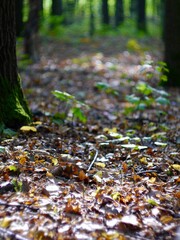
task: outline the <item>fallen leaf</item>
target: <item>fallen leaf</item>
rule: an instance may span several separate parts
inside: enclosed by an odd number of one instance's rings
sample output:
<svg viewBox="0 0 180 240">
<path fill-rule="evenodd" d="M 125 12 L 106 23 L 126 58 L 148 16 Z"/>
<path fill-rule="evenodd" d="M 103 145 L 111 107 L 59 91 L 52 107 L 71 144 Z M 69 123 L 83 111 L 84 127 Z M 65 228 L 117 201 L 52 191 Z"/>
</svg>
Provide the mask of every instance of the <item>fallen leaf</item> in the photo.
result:
<svg viewBox="0 0 180 240">
<path fill-rule="evenodd" d="M 37 129 L 35 127 L 31 126 L 24 126 L 19 129 L 23 132 L 37 132 Z"/>
</svg>

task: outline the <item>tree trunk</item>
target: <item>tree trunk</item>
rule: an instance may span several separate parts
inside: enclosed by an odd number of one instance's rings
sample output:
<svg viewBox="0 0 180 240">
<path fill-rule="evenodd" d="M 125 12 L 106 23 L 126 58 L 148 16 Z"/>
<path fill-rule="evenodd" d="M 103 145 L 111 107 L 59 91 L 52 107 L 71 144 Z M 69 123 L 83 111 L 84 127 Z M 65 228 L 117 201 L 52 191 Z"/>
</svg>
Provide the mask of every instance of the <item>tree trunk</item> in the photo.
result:
<svg viewBox="0 0 180 240">
<path fill-rule="evenodd" d="M 166 62 L 169 69 L 168 79 L 169 79 L 168 83 L 166 83 L 170 86 L 179 86 L 180 88 L 180 13 L 180 1 L 178 1 L 166 0 L 165 5 L 164 33 L 165 47 L 165 62 Z"/>
<path fill-rule="evenodd" d="M 22 36 L 23 28 L 23 0 L 17 0 L 15 1 L 16 17 L 16 36 L 18 37 Z"/>
<path fill-rule="evenodd" d="M 51 13 L 53 16 L 61 16 L 63 13 L 63 9 L 62 0 L 52 0 Z"/>
<path fill-rule="evenodd" d="M 124 19 L 124 4 L 123 0 L 116 0 L 115 3 L 115 27 L 117 27 L 121 24 L 123 23 Z"/>
<path fill-rule="evenodd" d="M 145 32 L 147 31 L 146 20 L 146 0 L 137 0 L 137 26 L 138 30 Z"/>
<path fill-rule="evenodd" d="M 39 59 L 39 55 L 38 51 L 39 47 L 38 44 L 39 40 L 38 40 L 39 22 L 41 6 L 41 0 L 29 0 L 29 13 L 28 20 L 26 24 L 24 38 L 24 53 L 34 62 L 38 61 Z"/>
<path fill-rule="evenodd" d="M 102 0 L 102 23 L 106 25 L 109 25 L 110 20 L 109 15 L 108 0 Z"/>
<path fill-rule="evenodd" d="M 89 10 L 90 14 L 89 21 L 89 34 L 91 38 L 94 34 L 95 30 L 95 22 L 94 11 L 93 4 L 93 0 L 90 0 L 89 3 Z"/>
<path fill-rule="evenodd" d="M 27 123 L 30 122 L 30 113 L 27 106 L 26 102 L 24 98 L 17 70 L 16 47 L 15 21 L 15 1 L 1 0 L 0 9 L 0 69 L 0 124 L 4 123 L 7 127 L 11 127 L 15 128 Z"/>
</svg>

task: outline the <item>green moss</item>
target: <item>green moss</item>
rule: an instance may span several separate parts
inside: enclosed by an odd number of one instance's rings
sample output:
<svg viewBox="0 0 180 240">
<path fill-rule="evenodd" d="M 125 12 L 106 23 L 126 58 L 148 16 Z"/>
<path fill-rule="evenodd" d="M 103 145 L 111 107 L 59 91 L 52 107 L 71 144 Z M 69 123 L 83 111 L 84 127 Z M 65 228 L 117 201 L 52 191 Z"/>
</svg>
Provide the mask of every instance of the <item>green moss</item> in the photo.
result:
<svg viewBox="0 0 180 240">
<path fill-rule="evenodd" d="M 11 83 L 6 80 L 2 80 L 1 78 L 1 85 L 2 87 L 0 91 L 1 96 L 0 101 L 0 118 L 3 123 L 8 127 L 17 128 L 25 124 L 28 124 L 31 120 L 31 115 L 26 102 L 23 95 L 22 89 L 20 83 L 20 79 L 19 76 L 16 85 L 9 84 Z"/>
</svg>

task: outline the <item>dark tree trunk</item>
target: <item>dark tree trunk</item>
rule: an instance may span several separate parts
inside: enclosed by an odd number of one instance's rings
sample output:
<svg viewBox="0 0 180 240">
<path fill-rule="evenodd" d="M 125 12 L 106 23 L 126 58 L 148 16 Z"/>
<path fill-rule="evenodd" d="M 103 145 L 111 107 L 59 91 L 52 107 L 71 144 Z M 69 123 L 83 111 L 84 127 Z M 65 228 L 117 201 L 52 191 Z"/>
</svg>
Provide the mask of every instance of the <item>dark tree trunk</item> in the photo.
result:
<svg viewBox="0 0 180 240">
<path fill-rule="evenodd" d="M 16 47 L 15 21 L 15 1 L 1 0 L 0 9 L 0 69 L 0 124 L 4 124 L 8 127 L 11 127 L 15 128 L 28 123 L 30 120 L 30 114 L 26 102 L 25 102 L 17 70 Z"/>
<path fill-rule="evenodd" d="M 24 38 L 24 53 L 34 62 L 38 61 L 39 60 L 39 56 L 38 49 L 39 49 L 38 42 L 38 33 L 39 29 L 41 4 L 41 0 L 29 0 L 29 13 L 28 20 L 26 24 Z"/>
<path fill-rule="evenodd" d="M 146 20 L 146 0 L 137 0 L 137 26 L 138 30 L 146 32 L 147 31 Z"/>
<path fill-rule="evenodd" d="M 124 4 L 123 0 L 116 0 L 115 3 L 115 26 L 117 27 L 121 24 L 123 23 L 124 19 Z"/>
<path fill-rule="evenodd" d="M 93 0 L 90 0 L 89 5 L 90 16 L 89 23 L 89 35 L 92 37 L 94 35 L 95 29 L 94 14 L 93 4 Z"/>
<path fill-rule="evenodd" d="M 16 36 L 18 37 L 22 36 L 23 28 L 23 0 L 16 0 L 15 2 L 16 22 Z"/>
<path fill-rule="evenodd" d="M 52 0 L 51 14 L 55 16 L 61 16 L 63 13 L 63 7 L 62 0 Z"/>
<path fill-rule="evenodd" d="M 102 0 L 102 23 L 106 25 L 109 25 L 110 20 L 109 15 L 109 13 L 108 0 Z"/>
<path fill-rule="evenodd" d="M 178 0 L 179 1 L 166 0 L 165 3 L 165 9 L 164 30 L 165 50 L 165 62 L 167 63 L 169 70 L 168 78 L 169 80 L 167 84 L 170 86 L 179 86 L 180 88 L 180 13 L 180 1 Z"/>
<path fill-rule="evenodd" d="M 132 17 L 135 17 L 137 12 L 136 9 L 137 11 L 137 0 L 131 0 L 130 3 L 130 10 L 129 8 L 130 12 L 130 16 Z"/>
</svg>

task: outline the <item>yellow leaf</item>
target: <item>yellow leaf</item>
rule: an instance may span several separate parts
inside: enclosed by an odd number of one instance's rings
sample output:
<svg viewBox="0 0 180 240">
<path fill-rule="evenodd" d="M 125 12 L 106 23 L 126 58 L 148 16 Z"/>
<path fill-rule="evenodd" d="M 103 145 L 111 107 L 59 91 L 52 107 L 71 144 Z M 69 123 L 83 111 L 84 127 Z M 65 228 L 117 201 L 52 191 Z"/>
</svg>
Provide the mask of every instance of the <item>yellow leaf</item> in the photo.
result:
<svg viewBox="0 0 180 240">
<path fill-rule="evenodd" d="M 99 167 L 104 168 L 106 166 L 105 163 L 97 162 L 94 164 Z"/>
<path fill-rule="evenodd" d="M 118 200 L 121 196 L 122 195 L 118 192 L 114 192 L 116 193 L 112 193 L 111 195 L 114 200 Z"/>
<path fill-rule="evenodd" d="M 55 167 L 58 163 L 58 159 L 54 158 L 51 159 L 51 160 L 54 166 L 55 164 Z"/>
<path fill-rule="evenodd" d="M 104 128 L 103 131 L 107 133 L 117 133 L 117 128 L 113 127 L 115 128 L 109 129 L 111 128 Z"/>
<path fill-rule="evenodd" d="M 13 220 L 8 217 L 5 217 L 5 218 L 1 220 L 0 225 L 2 228 L 8 228 L 10 225 L 12 221 Z"/>
<path fill-rule="evenodd" d="M 37 121 L 32 123 L 34 125 L 42 125 L 42 122 L 41 121 Z"/>
<path fill-rule="evenodd" d="M 102 171 L 99 171 L 95 174 L 94 174 L 93 178 L 98 182 L 101 183 L 102 181 Z"/>
<path fill-rule="evenodd" d="M 155 183 L 156 181 L 156 177 L 151 177 L 149 180 L 150 183 Z"/>
<path fill-rule="evenodd" d="M 33 132 L 37 132 L 37 129 L 35 127 L 31 126 L 24 126 L 19 129 L 24 132 L 28 132 L 32 131 Z"/>
<path fill-rule="evenodd" d="M 54 178 L 53 174 L 47 171 L 46 173 L 46 177 L 50 178 Z"/>
<path fill-rule="evenodd" d="M 165 215 L 161 217 L 160 220 L 163 224 L 165 224 L 170 223 L 173 219 L 173 217 L 169 215 Z"/>
<path fill-rule="evenodd" d="M 172 166 L 175 170 L 180 172 L 180 165 L 178 164 L 173 164 Z"/>
<path fill-rule="evenodd" d="M 148 163 L 146 157 L 142 157 L 140 160 L 141 163 L 147 165 Z"/>
</svg>

